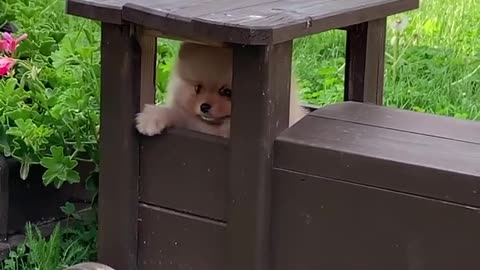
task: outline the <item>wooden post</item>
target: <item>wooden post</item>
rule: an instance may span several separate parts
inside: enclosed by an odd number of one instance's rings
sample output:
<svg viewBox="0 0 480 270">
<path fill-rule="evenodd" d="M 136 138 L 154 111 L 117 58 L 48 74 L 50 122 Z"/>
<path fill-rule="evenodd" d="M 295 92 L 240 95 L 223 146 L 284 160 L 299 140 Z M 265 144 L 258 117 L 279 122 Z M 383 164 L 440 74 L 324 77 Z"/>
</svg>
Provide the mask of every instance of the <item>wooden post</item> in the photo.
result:
<svg viewBox="0 0 480 270">
<path fill-rule="evenodd" d="M 157 50 L 157 37 L 151 34 L 155 33 L 152 33 L 139 26 L 137 26 L 136 34 L 138 43 L 139 43 L 141 50 L 141 77 L 140 81 L 141 85 L 140 94 L 140 110 L 142 110 L 144 104 L 155 104 L 156 82 L 156 72 Z"/>
<path fill-rule="evenodd" d="M 346 67 L 345 82 L 345 101 L 357 101 L 383 105 L 384 69 L 385 39 L 386 31 L 386 17 L 352 26 L 347 29 Z"/>
<path fill-rule="evenodd" d="M 99 251 L 99 261 L 109 265 L 118 270 L 132 270 L 137 268 L 137 235 L 139 156 L 138 138 L 134 125 L 134 116 L 138 112 L 140 97 L 140 68 L 141 50 L 133 34 L 133 28 L 129 25 L 118 25 L 106 23 L 102 23 L 101 68 L 101 111 L 100 164 L 99 217 L 99 233 L 98 237 Z"/>
<path fill-rule="evenodd" d="M 9 169 L 8 164 L 5 158 L 2 155 L 0 158 L 0 241 L 4 241 L 7 240 L 8 232 L 8 223 L 9 201 Z"/>
<path fill-rule="evenodd" d="M 226 269 L 233 270 L 268 270 L 270 266 L 270 218 L 272 146 L 275 137 L 288 126 L 292 47 L 292 41 L 276 45 L 256 46 L 235 46 L 233 58 L 234 67 L 233 72 L 233 92 L 231 137 L 230 144 L 230 160 L 229 205 L 227 233 L 228 257 Z"/>
</svg>

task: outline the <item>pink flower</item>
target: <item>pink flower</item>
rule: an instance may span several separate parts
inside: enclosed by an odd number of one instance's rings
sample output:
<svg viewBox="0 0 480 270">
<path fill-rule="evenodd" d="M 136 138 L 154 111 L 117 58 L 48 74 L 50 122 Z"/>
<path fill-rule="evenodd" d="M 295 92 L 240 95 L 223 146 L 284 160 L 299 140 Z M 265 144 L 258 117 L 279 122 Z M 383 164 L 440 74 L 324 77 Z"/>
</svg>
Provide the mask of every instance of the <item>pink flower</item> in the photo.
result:
<svg viewBox="0 0 480 270">
<path fill-rule="evenodd" d="M 14 54 L 14 53 L 17 48 L 19 43 L 23 40 L 27 38 L 27 34 L 24 34 L 19 37 L 15 39 L 10 33 L 5 32 L 2 36 L 4 40 L 0 40 L 0 49 L 10 54 Z"/>
<path fill-rule="evenodd" d="M 0 57 L 0 76 L 4 76 L 4 75 L 8 74 L 8 73 L 14 65 L 15 63 L 15 59 L 6 57 Z"/>
</svg>

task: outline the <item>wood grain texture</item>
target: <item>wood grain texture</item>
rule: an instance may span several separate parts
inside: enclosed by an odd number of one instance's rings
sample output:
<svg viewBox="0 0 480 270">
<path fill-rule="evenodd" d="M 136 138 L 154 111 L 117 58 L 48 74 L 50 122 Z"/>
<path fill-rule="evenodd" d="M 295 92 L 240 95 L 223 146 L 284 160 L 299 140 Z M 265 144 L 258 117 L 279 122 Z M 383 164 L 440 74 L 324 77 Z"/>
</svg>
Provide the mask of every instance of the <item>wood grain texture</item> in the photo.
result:
<svg viewBox="0 0 480 270">
<path fill-rule="evenodd" d="M 149 204 L 209 218 L 226 221 L 228 166 L 228 142 L 225 138 L 216 137 L 191 131 L 178 129 L 171 129 L 161 136 L 147 137 L 142 136 L 141 140 L 140 189 L 140 200 Z"/>
<path fill-rule="evenodd" d="M 122 21 L 132 22 L 161 32 L 167 35 L 176 36 L 184 39 L 205 40 L 213 42 L 227 42 L 256 45 L 263 45 L 282 42 L 332 29 L 340 28 L 386 17 L 393 14 L 413 9 L 418 7 L 418 0 L 280 0 L 248 0 L 244 1 L 224 0 L 166 0 L 158 1 L 150 0 L 126 1 L 102 0 L 98 1 L 90 0 L 67 0 L 69 4 L 68 13 L 99 20 Z M 119 7 L 121 10 L 119 17 L 118 13 Z"/>
<path fill-rule="evenodd" d="M 351 269 L 366 270 L 403 270 L 407 269 L 428 270 L 473 269 L 478 268 L 478 251 L 480 247 L 480 235 L 477 230 L 480 225 L 479 208 L 445 202 L 377 188 L 281 170 L 275 170 L 273 186 L 273 219 L 272 223 L 274 270 L 316 270 L 320 269 L 339 270 Z"/>
<path fill-rule="evenodd" d="M 101 21 L 106 23 L 117 24 L 122 24 L 122 9 L 124 4 L 127 3 L 127 0 L 113 0 L 115 1 L 107 0 L 67 0 L 66 8 L 66 12 L 69 14 L 78 15 L 87 18 Z"/>
<path fill-rule="evenodd" d="M 222 223 L 187 215 L 172 211 L 143 204 L 141 204 L 139 211 L 139 251 L 138 270 L 224 270 L 226 251 L 226 232 L 225 223 Z"/>
<path fill-rule="evenodd" d="M 141 50 L 129 25 L 118 25 L 103 23 L 102 28 L 101 63 L 102 63 L 101 92 L 100 179 L 99 200 L 99 232 L 98 237 L 100 262 L 109 265 L 118 270 L 129 270 L 136 269 L 137 259 L 137 232 L 138 198 L 139 154 L 139 145 L 136 131 L 134 127 L 134 116 L 138 112 L 140 97 L 140 80 Z"/>
<path fill-rule="evenodd" d="M 230 142 L 230 167 L 228 225 L 227 229 L 228 237 L 228 265 L 223 269 L 238 270 L 264 270 L 269 269 L 270 231 L 270 202 L 271 182 L 270 175 L 272 163 L 272 147 L 275 137 L 288 126 L 289 104 L 291 71 L 292 41 L 272 46 L 234 46 L 234 64 L 231 137 Z"/>
<path fill-rule="evenodd" d="M 347 31 L 345 89 L 344 99 L 346 100 L 363 102 L 381 105 L 383 102 L 384 76 L 384 61 L 385 49 L 386 27 L 386 18 L 382 18 L 376 20 L 363 23 L 349 27 Z"/>
<path fill-rule="evenodd" d="M 140 94 L 140 108 L 143 108 L 145 104 L 155 104 L 156 84 L 156 76 L 157 54 L 157 38 L 151 34 L 142 27 L 136 27 L 135 31 L 137 40 L 141 50 L 141 67 L 140 74 L 141 78 L 140 81 L 141 85 Z"/>
<path fill-rule="evenodd" d="M 275 167 L 382 188 L 469 205 L 480 206 L 480 169 L 478 165 L 480 161 L 480 145 L 475 141 L 469 141 L 469 134 L 459 141 L 460 136 L 452 134 L 448 125 L 443 126 L 443 131 L 439 131 L 445 119 L 418 113 L 413 117 L 409 117 L 414 113 L 397 111 L 393 113 L 387 107 L 376 111 L 369 107 L 355 116 L 351 104 L 339 104 L 330 109 L 325 107 L 327 118 L 322 117 L 322 108 L 303 119 L 285 132 L 277 139 L 275 147 Z M 463 130 L 473 136 L 480 133 L 480 124 L 473 122 L 464 122 L 464 128 L 457 126 L 460 134 Z M 427 128 L 422 130 L 406 121 L 406 118 L 435 127 L 430 130 Z M 433 131 L 438 131 L 439 136 L 430 134 Z M 335 115 L 339 115 L 340 120 L 335 119 Z M 365 104 L 358 104 L 357 109 Z M 391 116 L 390 121 L 385 120 Z M 383 121 L 380 115 L 384 115 Z"/>
<path fill-rule="evenodd" d="M 315 116 L 378 127 L 409 132 L 442 138 L 472 143 L 480 144 L 480 122 L 476 121 L 466 120 L 450 117 L 423 113 L 393 108 L 389 108 L 370 104 L 355 102 L 344 102 L 325 106 L 310 115 Z"/>
</svg>

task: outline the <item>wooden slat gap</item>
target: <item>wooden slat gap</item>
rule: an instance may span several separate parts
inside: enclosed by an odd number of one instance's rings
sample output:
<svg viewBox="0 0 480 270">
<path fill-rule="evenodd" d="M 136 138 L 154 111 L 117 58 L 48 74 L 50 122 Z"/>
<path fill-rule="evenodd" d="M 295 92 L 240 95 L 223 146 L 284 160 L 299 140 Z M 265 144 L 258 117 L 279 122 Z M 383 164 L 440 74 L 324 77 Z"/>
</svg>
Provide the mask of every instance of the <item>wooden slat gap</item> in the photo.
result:
<svg viewBox="0 0 480 270">
<path fill-rule="evenodd" d="M 170 214 L 177 216 L 194 220 L 201 222 L 208 223 L 214 225 L 225 227 L 227 226 L 226 222 L 221 220 L 212 219 L 208 217 L 196 215 L 191 213 L 179 211 L 178 210 L 166 208 L 161 206 L 153 205 L 143 202 L 139 201 L 139 206 L 142 207 L 156 211 L 158 211 Z"/>
</svg>

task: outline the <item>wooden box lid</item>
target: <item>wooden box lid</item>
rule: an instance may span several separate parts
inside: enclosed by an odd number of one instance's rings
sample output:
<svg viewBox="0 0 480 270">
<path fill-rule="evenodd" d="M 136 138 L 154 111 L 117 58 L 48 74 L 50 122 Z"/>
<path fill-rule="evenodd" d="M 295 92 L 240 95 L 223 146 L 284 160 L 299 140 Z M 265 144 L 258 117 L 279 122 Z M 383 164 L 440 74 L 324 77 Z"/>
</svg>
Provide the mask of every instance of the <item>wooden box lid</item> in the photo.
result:
<svg viewBox="0 0 480 270">
<path fill-rule="evenodd" d="M 470 121 L 352 102 L 346 102 L 324 107 L 312 113 L 281 134 L 275 142 L 274 166 L 278 169 L 287 170 L 343 181 L 351 182 L 445 201 L 480 207 L 480 122 Z"/>
<path fill-rule="evenodd" d="M 178 37 L 191 40 L 217 42 L 228 42 L 244 44 L 267 44 L 283 42 L 299 37 L 333 29 L 340 28 L 372 20 L 383 18 L 393 14 L 417 8 L 419 0 L 280 0 L 276 1 L 266 0 L 67 0 L 67 12 L 72 14 L 106 22 L 119 24 L 123 22 L 130 22 L 156 30 L 167 36 Z"/>
</svg>

